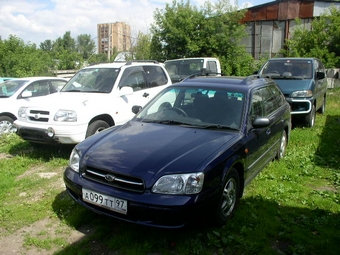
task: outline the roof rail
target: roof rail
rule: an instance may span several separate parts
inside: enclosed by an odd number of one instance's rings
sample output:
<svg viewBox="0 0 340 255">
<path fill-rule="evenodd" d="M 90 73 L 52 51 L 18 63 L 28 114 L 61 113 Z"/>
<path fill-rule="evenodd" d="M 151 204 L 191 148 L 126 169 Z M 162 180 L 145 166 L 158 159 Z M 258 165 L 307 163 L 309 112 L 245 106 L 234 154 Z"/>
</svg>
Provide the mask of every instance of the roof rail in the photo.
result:
<svg viewBox="0 0 340 255">
<path fill-rule="evenodd" d="M 131 60 L 133 61 L 129 61 L 124 65 L 131 65 L 133 63 L 153 63 L 158 64 L 159 62 L 155 60 Z"/>
<path fill-rule="evenodd" d="M 251 75 L 250 75 L 244 78 L 245 79 L 241 82 L 244 84 L 250 84 L 254 82 L 256 82 L 256 80 L 265 79 L 270 77 L 266 76 L 262 76 L 257 74 L 253 75 L 255 74 Z"/>
</svg>

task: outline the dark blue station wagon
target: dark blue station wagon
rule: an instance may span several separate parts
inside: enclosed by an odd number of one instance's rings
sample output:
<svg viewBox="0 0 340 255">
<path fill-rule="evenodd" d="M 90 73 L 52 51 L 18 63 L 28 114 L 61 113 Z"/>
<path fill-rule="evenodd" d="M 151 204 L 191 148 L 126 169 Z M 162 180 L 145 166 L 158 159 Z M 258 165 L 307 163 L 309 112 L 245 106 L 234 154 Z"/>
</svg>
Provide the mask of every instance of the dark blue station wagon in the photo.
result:
<svg viewBox="0 0 340 255">
<path fill-rule="evenodd" d="M 196 77 L 186 79 L 180 83 L 171 85 L 162 91 L 143 108 L 133 107 L 135 117 L 123 125 L 110 128 L 92 136 L 77 145 L 71 153 L 69 164 L 64 173 L 66 188 L 71 197 L 81 205 L 95 212 L 126 221 L 151 226 L 166 228 L 177 228 L 182 227 L 193 221 L 208 219 L 212 223 L 222 225 L 230 218 L 247 184 L 271 161 L 276 158 L 280 159 L 284 156 L 291 129 L 290 107 L 281 91 L 273 80 L 252 76 L 245 78 L 209 77 Z"/>
</svg>

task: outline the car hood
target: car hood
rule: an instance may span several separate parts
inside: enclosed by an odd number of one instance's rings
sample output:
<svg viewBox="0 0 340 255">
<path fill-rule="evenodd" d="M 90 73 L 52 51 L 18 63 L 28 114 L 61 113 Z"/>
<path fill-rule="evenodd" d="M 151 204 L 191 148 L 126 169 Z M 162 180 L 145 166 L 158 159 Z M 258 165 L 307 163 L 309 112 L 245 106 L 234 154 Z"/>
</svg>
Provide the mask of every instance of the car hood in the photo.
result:
<svg viewBox="0 0 340 255">
<path fill-rule="evenodd" d="M 240 138 L 240 134 L 236 132 L 219 131 L 180 126 L 145 123 L 131 121 L 118 128 L 114 128 L 114 130 L 108 130 L 88 138 L 77 146 L 84 153 L 82 165 L 84 164 L 88 167 L 92 167 L 139 177 L 148 180 L 155 178 L 166 173 L 187 172 L 194 172 L 202 170 L 201 168 L 221 151 L 230 146 Z"/>
<path fill-rule="evenodd" d="M 284 94 L 290 94 L 295 91 L 306 90 L 310 89 L 311 87 L 311 83 L 314 81 L 310 79 L 273 79 L 278 85 Z"/>
</svg>

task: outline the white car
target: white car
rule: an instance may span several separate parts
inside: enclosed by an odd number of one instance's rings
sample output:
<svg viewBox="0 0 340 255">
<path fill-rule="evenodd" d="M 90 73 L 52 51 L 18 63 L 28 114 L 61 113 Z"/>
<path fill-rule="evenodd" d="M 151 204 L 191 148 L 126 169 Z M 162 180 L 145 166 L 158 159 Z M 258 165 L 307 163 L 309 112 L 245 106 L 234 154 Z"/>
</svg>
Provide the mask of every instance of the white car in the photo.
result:
<svg viewBox="0 0 340 255">
<path fill-rule="evenodd" d="M 32 143 L 55 144 L 76 144 L 82 141 L 86 138 L 109 127 L 123 124 L 134 116 L 131 108 L 135 105 L 144 106 L 150 99 L 166 86 L 171 85 L 171 79 L 163 65 L 155 61 L 133 61 L 131 62 L 118 62 L 95 65 L 83 68 L 74 75 L 60 92 L 47 98 L 36 99 L 26 105 L 22 105 L 18 113 L 18 119 L 14 122 L 17 129 L 17 134 L 26 140 Z"/>
<path fill-rule="evenodd" d="M 0 135 L 4 133 L 8 133 L 12 131 L 12 126 L 13 122 L 17 119 L 17 114 L 19 109 L 21 105 L 24 105 L 31 101 L 31 97 L 36 97 L 48 95 L 56 92 L 59 90 L 67 83 L 68 79 L 53 77 L 27 77 L 25 78 L 12 78 L 4 82 L 0 83 L 0 100 L 1 104 L 0 111 Z"/>
</svg>

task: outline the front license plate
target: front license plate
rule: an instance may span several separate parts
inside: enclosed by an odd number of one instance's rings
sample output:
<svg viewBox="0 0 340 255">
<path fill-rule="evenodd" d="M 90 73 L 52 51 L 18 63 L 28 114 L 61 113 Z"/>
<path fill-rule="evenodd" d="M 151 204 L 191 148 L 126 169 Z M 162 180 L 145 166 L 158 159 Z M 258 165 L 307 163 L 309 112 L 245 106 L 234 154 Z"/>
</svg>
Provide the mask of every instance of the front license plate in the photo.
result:
<svg viewBox="0 0 340 255">
<path fill-rule="evenodd" d="M 84 201 L 100 206 L 119 213 L 126 214 L 127 214 L 127 201 L 125 200 L 101 194 L 97 192 L 83 188 L 82 191 L 82 197 Z"/>
</svg>

